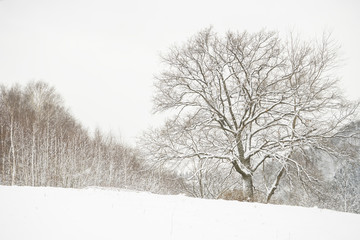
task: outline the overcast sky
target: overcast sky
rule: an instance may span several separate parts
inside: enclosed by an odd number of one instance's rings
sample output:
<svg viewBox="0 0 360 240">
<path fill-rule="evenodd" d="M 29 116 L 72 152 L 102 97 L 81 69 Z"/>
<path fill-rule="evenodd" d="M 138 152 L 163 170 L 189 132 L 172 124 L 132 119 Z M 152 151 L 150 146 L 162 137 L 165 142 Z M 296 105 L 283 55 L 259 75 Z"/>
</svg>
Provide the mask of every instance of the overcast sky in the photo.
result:
<svg viewBox="0 0 360 240">
<path fill-rule="evenodd" d="M 341 85 L 349 99 L 359 99 L 360 83 L 359 73 L 360 61 L 360 0 L 308 0 L 298 1 L 280 0 L 276 1 L 262 0 L 255 1 L 227 0 L 216 1 L 206 0 L 184 0 L 180 1 L 162 0 L 126 0 L 0 0 L 0 83 L 9 86 L 16 82 L 24 85 L 31 80 L 42 80 L 55 87 L 62 97 L 73 115 L 89 130 L 98 127 L 106 132 L 111 131 L 116 135 L 120 134 L 125 142 L 134 143 L 135 136 L 152 125 L 159 124 L 160 117 L 151 115 L 154 74 L 161 69 L 159 65 L 159 54 L 166 51 L 171 45 L 183 42 L 200 30 L 211 25 L 215 31 L 222 33 L 228 30 L 253 32 L 265 28 L 269 30 L 277 30 L 283 33 L 292 29 L 308 37 L 320 36 L 324 30 L 332 31 L 333 37 L 342 47 L 341 51 L 344 65 L 338 74 L 342 77 Z"/>
</svg>

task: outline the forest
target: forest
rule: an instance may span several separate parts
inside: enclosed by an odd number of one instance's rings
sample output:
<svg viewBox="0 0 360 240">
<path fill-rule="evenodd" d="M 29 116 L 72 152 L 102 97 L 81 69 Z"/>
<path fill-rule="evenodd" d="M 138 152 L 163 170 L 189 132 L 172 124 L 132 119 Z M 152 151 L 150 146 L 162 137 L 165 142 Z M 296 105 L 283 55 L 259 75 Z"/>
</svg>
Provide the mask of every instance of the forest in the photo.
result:
<svg viewBox="0 0 360 240">
<path fill-rule="evenodd" d="M 82 188 L 88 186 L 128 188 L 166 193 L 175 193 L 179 190 L 171 185 L 177 185 L 177 179 L 172 176 L 161 175 L 157 174 L 142 162 L 136 149 L 129 147 L 112 136 L 103 134 L 98 130 L 91 134 L 71 115 L 64 105 L 61 97 L 54 88 L 43 82 L 31 82 L 25 86 L 1 86 L 0 105 L 0 163 L 1 185 L 47 186 L 73 188 Z"/>
</svg>

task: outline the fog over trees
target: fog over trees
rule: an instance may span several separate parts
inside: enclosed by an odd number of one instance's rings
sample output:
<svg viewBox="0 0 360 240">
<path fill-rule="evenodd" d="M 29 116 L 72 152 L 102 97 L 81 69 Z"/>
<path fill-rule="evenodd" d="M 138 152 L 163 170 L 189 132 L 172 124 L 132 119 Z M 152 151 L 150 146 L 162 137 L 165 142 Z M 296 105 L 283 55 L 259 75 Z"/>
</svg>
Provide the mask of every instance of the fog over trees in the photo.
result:
<svg viewBox="0 0 360 240">
<path fill-rule="evenodd" d="M 338 62 L 338 47 L 327 33 L 317 40 L 305 41 L 291 34 L 286 38 L 281 38 L 278 32 L 262 31 L 253 33 L 245 32 L 229 32 L 224 35 L 217 34 L 211 27 L 198 33 L 183 44 L 172 47 L 162 57 L 164 68 L 155 78 L 154 112 L 166 112 L 171 116 L 160 128 L 147 130 L 139 139 L 137 147 L 130 147 L 110 134 L 104 134 L 97 129 L 91 134 L 71 115 L 55 88 L 44 82 L 31 82 L 26 85 L 0 86 L 0 185 L 50 186 L 80 188 L 91 186 L 124 188 L 166 194 L 183 194 L 203 198 L 240 200 L 323 207 L 360 213 L 359 197 L 360 191 L 359 122 L 356 117 L 358 103 L 349 102 L 342 96 L 337 84 L 336 69 Z"/>
</svg>

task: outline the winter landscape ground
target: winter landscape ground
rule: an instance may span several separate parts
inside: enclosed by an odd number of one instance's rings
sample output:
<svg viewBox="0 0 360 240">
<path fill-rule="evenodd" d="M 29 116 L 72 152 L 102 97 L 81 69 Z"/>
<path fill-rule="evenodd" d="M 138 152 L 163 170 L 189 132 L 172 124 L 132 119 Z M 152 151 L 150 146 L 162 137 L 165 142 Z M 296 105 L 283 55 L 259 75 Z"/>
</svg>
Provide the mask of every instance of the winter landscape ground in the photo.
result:
<svg viewBox="0 0 360 240">
<path fill-rule="evenodd" d="M 143 192 L 133 192 L 124 190 L 91 188 L 85 189 L 71 189 L 36 187 L 10 187 L 0 186 L 0 239 L 12 240 L 17 239 L 34 239 L 38 240 L 67 239 L 166 239 L 228 239 L 308 239 L 359 239 L 360 233 L 360 215 L 344 213 L 321 209 L 271 205 L 220 200 L 206 200 L 191 198 L 183 196 L 171 196 L 159 195 Z"/>
</svg>

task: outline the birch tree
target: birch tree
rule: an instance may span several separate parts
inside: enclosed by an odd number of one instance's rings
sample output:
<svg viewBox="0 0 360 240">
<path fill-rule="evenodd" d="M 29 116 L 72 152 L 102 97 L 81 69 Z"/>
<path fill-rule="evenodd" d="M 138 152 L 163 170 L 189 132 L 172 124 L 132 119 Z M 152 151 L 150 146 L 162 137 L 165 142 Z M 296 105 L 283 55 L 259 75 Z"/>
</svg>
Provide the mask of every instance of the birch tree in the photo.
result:
<svg viewBox="0 0 360 240">
<path fill-rule="evenodd" d="M 297 160 L 296 156 L 306 153 L 306 149 L 313 147 L 320 148 L 328 152 L 332 152 L 324 142 L 338 132 L 354 115 L 357 105 L 346 101 L 340 94 L 334 72 L 337 62 L 337 47 L 328 35 L 324 35 L 320 41 L 303 41 L 291 36 L 284 40 L 275 32 L 262 31 L 255 33 L 241 32 L 229 32 L 221 37 L 210 28 L 200 32 L 180 46 L 174 46 L 162 57 L 164 68 L 156 77 L 155 113 L 170 110 L 176 113 L 175 117 L 167 122 L 165 127 L 148 135 L 143 142 L 149 158 L 161 163 L 179 166 L 195 159 L 225 163 L 238 174 L 239 180 L 242 184 L 244 197 L 251 202 L 254 198 L 254 188 L 263 188 L 265 192 L 265 200 L 269 202 L 280 182 L 291 168 L 296 170 L 298 176 L 310 181 L 314 180 L 302 162 Z M 267 167 L 265 182 L 254 182 L 254 177 Z"/>
</svg>

